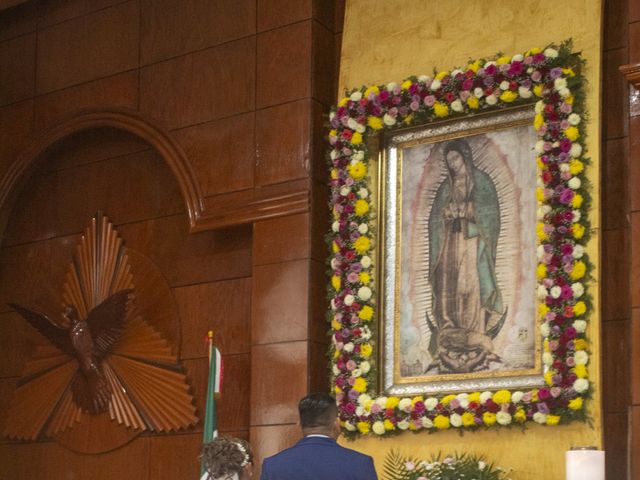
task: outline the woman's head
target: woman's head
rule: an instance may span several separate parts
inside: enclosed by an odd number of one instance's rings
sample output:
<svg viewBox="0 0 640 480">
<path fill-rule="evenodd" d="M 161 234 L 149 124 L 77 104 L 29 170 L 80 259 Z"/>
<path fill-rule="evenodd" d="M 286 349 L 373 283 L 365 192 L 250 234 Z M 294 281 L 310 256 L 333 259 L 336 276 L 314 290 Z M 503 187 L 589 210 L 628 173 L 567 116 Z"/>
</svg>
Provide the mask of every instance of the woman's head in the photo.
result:
<svg viewBox="0 0 640 480">
<path fill-rule="evenodd" d="M 445 162 L 450 173 L 454 175 L 462 171 L 463 167 L 470 168 L 472 167 L 472 153 L 471 148 L 467 141 L 463 139 L 457 139 L 451 141 L 446 144 L 443 151 Z"/>
<path fill-rule="evenodd" d="M 212 441 L 203 445 L 201 452 L 200 459 L 211 479 L 223 479 L 232 478 L 234 474 L 238 474 L 242 478 L 242 471 L 250 469 L 253 461 L 251 449 L 247 441 L 241 439 L 229 437 L 218 437 Z"/>
</svg>

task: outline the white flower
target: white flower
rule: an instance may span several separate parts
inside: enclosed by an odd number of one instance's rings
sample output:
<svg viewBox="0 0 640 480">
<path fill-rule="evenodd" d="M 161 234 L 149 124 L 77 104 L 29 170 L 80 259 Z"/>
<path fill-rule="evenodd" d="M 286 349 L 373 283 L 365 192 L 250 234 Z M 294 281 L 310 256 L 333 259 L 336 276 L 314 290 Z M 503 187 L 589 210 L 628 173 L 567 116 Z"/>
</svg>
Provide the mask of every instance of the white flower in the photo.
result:
<svg viewBox="0 0 640 480">
<path fill-rule="evenodd" d="M 582 152 L 582 146 L 578 143 L 573 143 L 571 147 L 570 154 L 572 157 L 576 158 L 580 157 L 580 156 Z"/>
<path fill-rule="evenodd" d="M 350 96 L 350 100 L 356 102 L 362 99 L 362 93 L 359 91 L 354 91 Z"/>
<path fill-rule="evenodd" d="M 559 91 L 560 90 L 567 87 L 567 82 L 566 78 L 560 77 L 561 78 L 556 78 L 554 81 L 554 88 Z"/>
<path fill-rule="evenodd" d="M 565 98 L 569 96 L 570 96 L 571 93 L 569 89 L 567 88 L 563 88 L 558 91 L 558 92 L 561 97 Z"/>
<path fill-rule="evenodd" d="M 451 77 L 454 78 L 460 73 L 462 73 L 462 70 L 458 69 L 454 69 L 450 74 Z"/>
<path fill-rule="evenodd" d="M 398 84 L 394 82 L 390 82 L 392 83 L 388 83 L 386 87 L 388 91 L 392 91 L 396 88 Z"/>
<path fill-rule="evenodd" d="M 361 258 L 360 262 L 363 268 L 368 268 L 372 265 L 372 261 L 370 257 L 365 255 Z"/>
<path fill-rule="evenodd" d="M 463 105 L 462 103 L 458 98 L 451 103 L 451 107 L 453 111 L 458 112 L 464 111 L 463 110 Z"/>
<path fill-rule="evenodd" d="M 344 304 L 348 306 L 351 306 L 355 300 L 354 296 L 351 294 L 349 294 L 345 296 L 344 300 Z"/>
<path fill-rule="evenodd" d="M 588 379 L 580 378 L 575 381 L 573 385 L 573 389 L 578 393 L 582 393 L 588 390 L 589 388 L 589 383 Z"/>
<path fill-rule="evenodd" d="M 462 424 L 462 420 L 460 415 L 456 413 L 454 413 L 450 415 L 450 424 L 454 427 L 460 427 Z"/>
<path fill-rule="evenodd" d="M 343 427 L 349 431 L 355 431 L 356 429 L 356 428 L 351 422 L 347 421 L 346 420 L 343 424 Z"/>
<path fill-rule="evenodd" d="M 357 400 L 358 404 L 362 406 L 363 406 L 372 400 L 370 396 L 367 394 L 363 393 L 361 394 L 360 394 Z"/>
<path fill-rule="evenodd" d="M 364 133 L 366 131 L 366 127 L 363 125 L 359 123 L 358 123 L 355 129 L 356 131 L 360 133 Z"/>
<path fill-rule="evenodd" d="M 365 286 L 358 288 L 358 296 L 361 300 L 366 301 L 370 299 L 372 295 L 372 292 L 370 288 L 366 286 Z"/>
<path fill-rule="evenodd" d="M 514 391 L 512 395 L 512 403 L 517 404 L 515 403 L 519 403 L 522 399 L 524 395 L 525 394 L 521 391 Z"/>
<path fill-rule="evenodd" d="M 581 217 L 581 211 L 579 210 L 575 209 L 572 211 L 573 215 L 573 222 L 576 223 L 580 221 Z"/>
<path fill-rule="evenodd" d="M 330 263 L 332 270 L 336 270 L 340 265 L 340 263 L 336 258 L 332 258 Z"/>
<path fill-rule="evenodd" d="M 474 96 L 479 99 L 483 97 L 484 96 L 484 92 L 482 88 L 478 87 L 476 87 L 473 92 Z"/>
<path fill-rule="evenodd" d="M 536 412 L 533 416 L 533 420 L 537 423 L 542 424 L 546 424 L 546 418 L 547 418 L 546 414 L 544 414 L 540 412 Z"/>
<path fill-rule="evenodd" d="M 578 365 L 586 365 L 588 362 L 588 354 L 583 350 L 579 350 L 575 352 L 574 357 L 577 366 Z"/>
<path fill-rule="evenodd" d="M 338 232 L 339 230 L 339 223 L 338 221 L 334 221 L 332 224 L 332 231 L 334 232 Z"/>
<path fill-rule="evenodd" d="M 544 55 L 549 58 L 557 58 L 558 56 L 558 51 L 554 49 L 550 48 L 548 48 L 543 51 Z"/>
<path fill-rule="evenodd" d="M 384 424 L 382 421 L 375 421 L 372 426 L 372 430 L 375 434 L 379 435 L 383 435 L 385 433 L 385 429 Z"/>
<path fill-rule="evenodd" d="M 372 334 L 370 329 L 366 326 L 363 326 L 361 330 L 361 337 L 365 340 L 366 340 L 370 339 Z M 366 370 L 365 373 L 369 371 L 367 370 Z M 361 368 L 363 368 L 362 365 Z"/>
<path fill-rule="evenodd" d="M 482 471 L 486 468 L 486 463 L 483 461 L 479 461 L 478 464 L 478 468 L 481 472 Z"/>
<path fill-rule="evenodd" d="M 421 421 L 423 427 L 429 429 L 429 428 L 433 428 L 433 424 L 431 420 L 427 417 L 422 417 Z"/>
<path fill-rule="evenodd" d="M 429 81 L 430 77 L 426 75 L 422 75 L 418 76 L 418 82 L 423 83 L 425 83 Z"/>
<path fill-rule="evenodd" d="M 367 233 L 369 229 L 368 225 L 365 223 L 363 223 L 359 225 L 358 228 L 359 233 L 363 234 L 363 235 Z"/>
<path fill-rule="evenodd" d="M 386 407 L 387 402 L 388 398 L 384 396 L 383 396 L 375 399 L 375 403 L 383 409 L 387 408 Z"/>
<path fill-rule="evenodd" d="M 359 125 L 357 121 L 354 118 L 350 117 L 347 122 L 347 126 L 352 130 L 356 130 L 358 125 Z"/>
<path fill-rule="evenodd" d="M 587 323 L 585 320 L 575 320 L 572 325 L 576 330 L 579 333 L 584 333 L 586 329 Z"/>
<path fill-rule="evenodd" d="M 550 334 L 550 326 L 548 322 L 543 322 L 540 327 L 541 336 L 542 334 L 543 336 L 544 337 L 548 337 Z"/>
<path fill-rule="evenodd" d="M 548 294 L 548 290 L 542 285 L 539 285 L 537 288 L 537 295 L 538 299 L 545 299 Z"/>
<path fill-rule="evenodd" d="M 580 188 L 581 186 L 581 181 L 576 175 L 569 180 L 568 185 L 572 190 L 576 190 Z"/>
<path fill-rule="evenodd" d="M 332 368 L 333 374 L 337 376 L 338 375 L 340 374 L 340 370 L 335 363 Z"/>
<path fill-rule="evenodd" d="M 402 398 L 404 399 L 401 399 L 398 405 L 398 408 L 403 411 L 408 412 L 411 410 L 411 399 L 407 398 Z"/>
<path fill-rule="evenodd" d="M 438 399 L 433 397 L 428 397 L 424 402 L 424 403 L 426 410 L 430 411 L 434 410 L 438 403 Z"/>
<path fill-rule="evenodd" d="M 368 361 L 364 361 L 360 363 L 360 368 L 363 373 L 364 374 L 365 374 L 369 372 L 371 367 L 369 362 Z"/>
<path fill-rule="evenodd" d="M 517 54 L 513 56 L 511 60 L 513 62 L 519 62 L 523 61 L 524 57 L 522 54 Z"/>
<path fill-rule="evenodd" d="M 578 298 L 584 294 L 584 287 L 582 283 L 578 282 L 571 284 L 571 286 L 573 293 L 574 298 Z"/>
<path fill-rule="evenodd" d="M 484 392 L 482 392 L 480 396 L 480 402 L 483 406 L 486 402 L 486 401 L 492 398 L 492 392 L 486 391 Z"/>
<path fill-rule="evenodd" d="M 337 308 L 335 301 L 336 300 L 332 298 L 330 302 L 330 304 L 332 311 L 335 311 Z"/>
<path fill-rule="evenodd" d="M 362 374 L 362 373 L 361 369 L 357 368 L 352 371 L 351 375 L 353 378 L 357 378 L 361 376 Z"/>
<path fill-rule="evenodd" d="M 500 83 L 499 87 L 500 89 L 505 91 L 509 89 L 510 85 L 510 84 L 508 81 L 504 80 Z"/>
<path fill-rule="evenodd" d="M 358 190 L 358 196 L 363 199 L 368 197 L 369 193 L 367 189 L 363 187 Z"/>
<path fill-rule="evenodd" d="M 536 153 L 540 154 L 544 153 L 544 141 L 542 140 L 538 140 L 535 145 L 534 149 Z"/>
<path fill-rule="evenodd" d="M 560 297 L 562 291 L 561 287 L 556 285 L 557 286 L 553 286 L 550 291 L 550 296 L 551 294 L 552 298 L 556 299 Z"/>
<path fill-rule="evenodd" d="M 430 86 L 430 90 L 434 91 L 439 89 L 441 86 L 441 81 L 437 79 L 434 79 L 431 84 Z"/>
<path fill-rule="evenodd" d="M 545 253 L 544 247 L 543 245 L 539 245 L 536 250 L 538 260 L 541 260 Z M 541 210 L 543 209 L 538 209 Z"/>
<path fill-rule="evenodd" d="M 567 172 L 571 169 L 570 168 L 568 163 L 564 163 L 560 164 L 560 171 L 563 172 Z"/>
<path fill-rule="evenodd" d="M 336 113 L 332 111 L 331 113 L 330 111 L 329 118 L 330 121 L 334 119 L 336 114 Z"/>
<path fill-rule="evenodd" d="M 535 111 L 537 114 L 541 114 L 543 112 L 545 105 L 543 101 L 541 100 L 539 100 L 535 105 Z"/>
<path fill-rule="evenodd" d="M 496 414 L 496 418 L 497 422 L 501 425 L 507 425 L 511 423 L 512 419 L 511 415 L 507 412 L 501 411 Z"/>
<path fill-rule="evenodd" d="M 339 192 L 341 196 L 345 196 L 349 195 L 350 191 L 350 188 L 347 186 L 342 186 Z"/>
<path fill-rule="evenodd" d="M 542 360 L 545 365 L 547 366 L 551 366 L 554 360 L 553 355 L 549 352 L 544 352 L 542 356 Z"/>
<path fill-rule="evenodd" d="M 525 99 L 531 98 L 533 94 L 530 89 L 520 86 L 518 90 L 519 96 Z"/>
<path fill-rule="evenodd" d="M 403 420 L 397 423 L 397 427 L 401 430 L 406 430 L 408 429 L 410 424 L 409 423 L 407 420 Z"/>
<path fill-rule="evenodd" d="M 495 66 L 496 64 L 496 62 L 492 60 L 493 61 L 489 61 L 484 64 L 484 67 L 485 69 L 490 66 Z"/>
<path fill-rule="evenodd" d="M 383 117 L 383 121 L 385 125 L 389 126 L 393 126 L 396 122 L 396 119 L 392 116 L 388 114 L 385 114 Z"/>
<path fill-rule="evenodd" d="M 331 160 L 335 160 L 337 158 L 338 152 L 337 150 L 333 149 L 332 151 L 331 149 L 330 156 Z"/>
<path fill-rule="evenodd" d="M 493 94 L 492 94 L 486 97 L 486 103 L 489 105 L 495 105 L 497 102 L 497 97 Z"/>
<path fill-rule="evenodd" d="M 366 415 L 366 411 L 365 411 L 364 407 L 360 406 L 358 406 L 355 411 L 356 415 L 360 417 Z"/>
<path fill-rule="evenodd" d="M 465 409 L 469 406 L 469 402 L 470 403 L 468 399 L 461 399 L 463 400 L 459 400 L 460 406 L 461 408 Z"/>
<path fill-rule="evenodd" d="M 352 342 L 348 342 L 343 346 L 343 350 L 347 352 L 352 352 L 354 349 L 354 345 Z"/>
<path fill-rule="evenodd" d="M 574 126 L 579 124 L 581 120 L 580 116 L 579 115 L 575 113 L 571 113 L 568 118 L 569 123 Z"/>
<path fill-rule="evenodd" d="M 576 259 L 581 259 L 584 254 L 584 248 L 582 245 L 576 244 L 575 246 L 574 244 L 572 256 Z"/>
</svg>

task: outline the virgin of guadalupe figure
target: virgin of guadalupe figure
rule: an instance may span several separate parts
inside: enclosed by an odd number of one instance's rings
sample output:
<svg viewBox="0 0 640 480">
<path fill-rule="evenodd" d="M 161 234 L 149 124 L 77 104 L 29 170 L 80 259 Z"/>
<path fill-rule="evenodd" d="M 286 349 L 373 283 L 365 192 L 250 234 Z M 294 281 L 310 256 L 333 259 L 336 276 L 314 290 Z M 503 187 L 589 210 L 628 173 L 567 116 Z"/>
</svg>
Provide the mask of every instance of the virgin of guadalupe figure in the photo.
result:
<svg viewBox="0 0 640 480">
<path fill-rule="evenodd" d="M 495 274 L 497 244 L 500 231 L 500 207 L 495 186 L 490 176 L 474 165 L 471 146 L 465 139 L 457 139 L 447 143 L 442 150 L 447 176 L 437 190 L 428 221 L 429 251 L 429 279 L 432 290 L 432 317 L 427 313 L 428 324 L 431 331 L 429 350 L 433 360 L 426 372 L 436 368 L 438 373 L 466 373 L 489 369 L 491 362 L 499 362 L 500 358 L 493 352 L 493 340 L 504 324 L 506 312 Z"/>
</svg>

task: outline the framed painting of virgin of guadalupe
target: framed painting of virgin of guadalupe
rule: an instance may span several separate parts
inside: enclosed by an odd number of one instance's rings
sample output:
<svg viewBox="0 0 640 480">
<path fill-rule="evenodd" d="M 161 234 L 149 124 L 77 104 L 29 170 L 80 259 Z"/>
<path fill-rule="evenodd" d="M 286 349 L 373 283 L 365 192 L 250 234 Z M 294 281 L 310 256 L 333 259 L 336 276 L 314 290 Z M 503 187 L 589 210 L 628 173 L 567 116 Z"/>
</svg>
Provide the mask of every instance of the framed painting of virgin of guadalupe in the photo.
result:
<svg viewBox="0 0 640 480">
<path fill-rule="evenodd" d="M 543 384 L 540 336 L 536 323 L 536 166 L 530 159 L 536 140 L 531 107 L 406 130 L 396 131 L 383 138 L 380 180 L 381 273 L 384 280 L 382 297 L 384 344 L 382 381 L 386 391 L 393 394 L 435 393 L 534 386 Z"/>
</svg>

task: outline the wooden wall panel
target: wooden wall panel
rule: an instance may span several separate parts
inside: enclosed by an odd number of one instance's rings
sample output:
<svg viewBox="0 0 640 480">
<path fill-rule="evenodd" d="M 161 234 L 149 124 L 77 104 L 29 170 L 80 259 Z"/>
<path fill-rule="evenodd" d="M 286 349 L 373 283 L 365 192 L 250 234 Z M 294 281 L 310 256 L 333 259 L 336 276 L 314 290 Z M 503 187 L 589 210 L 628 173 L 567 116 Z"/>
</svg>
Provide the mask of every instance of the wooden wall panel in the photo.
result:
<svg viewBox="0 0 640 480">
<path fill-rule="evenodd" d="M 36 6 L 34 2 L 29 2 L 10 9 L 2 13 L 0 17 L 0 41 L 2 41 L 36 31 L 37 19 Z"/>
<path fill-rule="evenodd" d="M 89 14 L 123 2 L 123 0 L 93 0 L 89 1 L 83 0 L 40 0 L 38 3 L 38 21 L 40 28 L 47 27 L 67 21 L 71 19 Z"/>
<path fill-rule="evenodd" d="M 29 98 L 34 94 L 34 81 L 36 46 L 36 34 L 30 34 L 0 42 L 0 106 Z"/>
<path fill-rule="evenodd" d="M 0 174 L 4 174 L 11 164 L 16 156 L 26 145 L 28 139 L 33 127 L 33 100 L 28 100 L 0 108 Z"/>
<path fill-rule="evenodd" d="M 295 2 L 291 2 L 288 0 L 257 0 L 257 6 L 258 12 L 257 19 L 258 31 L 265 31 L 284 26 L 311 18 L 312 14 L 312 0 L 299 0 Z"/>
</svg>

